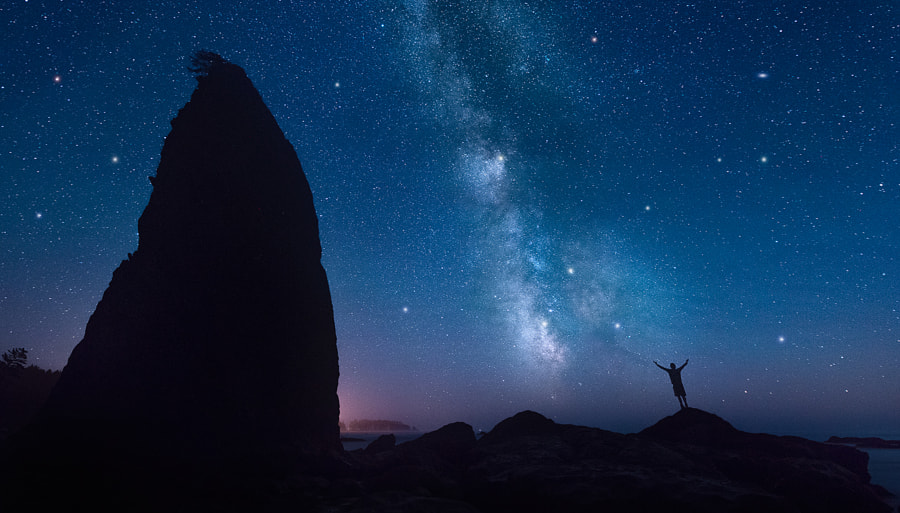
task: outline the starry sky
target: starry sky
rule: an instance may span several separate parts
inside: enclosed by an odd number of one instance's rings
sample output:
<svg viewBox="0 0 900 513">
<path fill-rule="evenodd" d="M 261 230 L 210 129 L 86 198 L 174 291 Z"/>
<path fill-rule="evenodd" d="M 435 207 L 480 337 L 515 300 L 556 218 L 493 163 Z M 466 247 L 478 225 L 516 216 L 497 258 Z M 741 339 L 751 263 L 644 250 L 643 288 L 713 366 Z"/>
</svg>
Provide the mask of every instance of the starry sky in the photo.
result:
<svg viewBox="0 0 900 513">
<path fill-rule="evenodd" d="M 16 0 L 0 6 L 0 350 L 25 346 L 33 364 L 62 369 L 119 262 L 138 247 L 137 221 L 146 204 L 168 124 L 195 88 L 188 55 L 207 48 L 244 67 L 297 152 L 313 190 L 334 304 L 341 369 L 342 419 L 389 417 L 428 430 L 459 419 L 485 430 L 511 414 L 530 408 L 557 420 L 628 432 L 641 429 L 679 408 L 666 375 L 652 364 L 690 361 L 683 374 L 690 404 L 721 415 L 741 429 L 796 434 L 878 433 L 900 427 L 900 149 L 900 16 L 895 2 L 727 2 L 459 1 L 273 2 Z"/>
</svg>

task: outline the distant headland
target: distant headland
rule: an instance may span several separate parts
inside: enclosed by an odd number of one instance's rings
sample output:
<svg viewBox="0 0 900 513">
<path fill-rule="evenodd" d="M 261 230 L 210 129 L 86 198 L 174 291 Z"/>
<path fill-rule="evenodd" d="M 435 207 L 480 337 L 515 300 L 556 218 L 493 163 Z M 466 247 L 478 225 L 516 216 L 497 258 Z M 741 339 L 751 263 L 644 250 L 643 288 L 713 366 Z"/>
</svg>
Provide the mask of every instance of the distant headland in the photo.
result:
<svg viewBox="0 0 900 513">
<path fill-rule="evenodd" d="M 882 449 L 900 449 L 900 440 L 887 440 L 876 437 L 845 437 L 831 436 L 825 443 L 848 445 L 850 445 L 861 448 Z"/>
<path fill-rule="evenodd" d="M 342 433 L 347 432 L 395 432 L 418 431 L 414 426 L 410 426 L 402 422 L 393 420 L 382 420 L 361 419 L 357 420 L 353 420 L 347 423 L 340 422 L 340 430 Z"/>
</svg>

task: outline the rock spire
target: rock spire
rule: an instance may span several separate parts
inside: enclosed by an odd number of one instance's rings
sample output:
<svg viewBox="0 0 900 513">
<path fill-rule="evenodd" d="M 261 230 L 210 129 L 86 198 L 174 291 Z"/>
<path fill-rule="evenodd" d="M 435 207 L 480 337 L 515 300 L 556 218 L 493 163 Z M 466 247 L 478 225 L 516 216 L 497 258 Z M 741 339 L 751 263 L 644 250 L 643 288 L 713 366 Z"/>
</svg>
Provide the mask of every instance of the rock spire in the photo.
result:
<svg viewBox="0 0 900 513">
<path fill-rule="evenodd" d="M 161 445 L 213 451 L 262 452 L 294 448 L 306 453 L 339 450 L 338 360 L 331 296 L 321 257 L 317 218 L 310 188 L 294 150 L 242 68 L 221 59 L 205 62 L 194 94 L 172 122 L 172 130 L 165 141 L 150 200 L 139 221 L 140 247 L 118 267 L 41 415 L 40 422 L 73 426 L 88 432 L 101 428 L 140 437 L 153 436 Z"/>
</svg>

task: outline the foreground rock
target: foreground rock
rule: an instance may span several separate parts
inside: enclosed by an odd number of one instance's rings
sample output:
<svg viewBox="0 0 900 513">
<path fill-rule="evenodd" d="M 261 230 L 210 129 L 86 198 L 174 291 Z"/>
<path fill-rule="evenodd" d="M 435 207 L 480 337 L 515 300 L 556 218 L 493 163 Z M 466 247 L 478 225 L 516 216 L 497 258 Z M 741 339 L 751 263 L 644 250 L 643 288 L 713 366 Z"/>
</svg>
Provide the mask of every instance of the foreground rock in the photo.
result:
<svg viewBox="0 0 900 513">
<path fill-rule="evenodd" d="M 715 415 L 688 408 L 635 435 L 625 435 L 593 428 L 557 424 L 534 412 L 524 412 L 504 421 L 477 442 L 470 426 L 455 423 L 407 444 L 352 454 L 360 470 L 355 482 L 357 497 L 345 495 L 339 499 L 342 509 L 350 511 L 477 511 L 748 512 L 884 512 L 890 510 L 878 496 L 879 489 L 869 484 L 866 454 L 849 447 L 832 446 L 803 439 L 741 432 Z"/>
<path fill-rule="evenodd" d="M 257 467 L 180 472 L 177 487 L 156 488 L 152 495 L 134 494 L 147 488 L 119 487 L 117 496 L 104 496 L 95 511 L 129 511 L 410 512 L 462 512 L 561 511 L 569 512 L 828 513 L 886 513 L 892 510 L 879 495 L 883 490 L 869 483 L 866 454 L 851 447 L 823 444 L 798 438 L 746 433 L 736 429 L 717 416 L 691 408 L 678 413 L 637 434 L 626 435 L 595 428 L 558 424 L 534 412 L 523 412 L 499 424 L 478 440 L 469 424 L 454 423 L 398 446 L 393 436 L 385 435 L 367 448 L 340 455 L 314 468 L 308 466 L 262 471 Z M 65 511 L 67 501 L 57 503 Z M 134 478 L 119 481 L 132 484 Z"/>
<path fill-rule="evenodd" d="M 338 359 L 331 296 L 321 257 L 317 218 L 310 189 L 295 152 L 243 70 L 209 53 L 200 61 L 198 86 L 189 103 L 180 111 L 165 142 L 149 202 L 139 221 L 140 242 L 136 252 L 120 264 L 36 423 L 14 440 L 18 453 L 8 457 L 15 488 L 68 486 L 73 496 L 91 500 L 105 494 L 129 494 L 123 481 L 160 480 L 160 489 L 179 479 L 190 480 L 223 468 L 279 468 L 339 451 Z"/>
</svg>

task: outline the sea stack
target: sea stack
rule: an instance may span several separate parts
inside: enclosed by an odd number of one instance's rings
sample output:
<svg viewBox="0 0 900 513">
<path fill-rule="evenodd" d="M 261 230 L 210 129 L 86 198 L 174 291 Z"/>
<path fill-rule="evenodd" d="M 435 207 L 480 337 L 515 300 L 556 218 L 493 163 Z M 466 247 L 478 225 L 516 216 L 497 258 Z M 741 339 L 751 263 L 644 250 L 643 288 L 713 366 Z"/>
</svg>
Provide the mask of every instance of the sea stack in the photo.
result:
<svg viewBox="0 0 900 513">
<path fill-rule="evenodd" d="M 139 247 L 116 271 L 39 418 L 40 433 L 61 426 L 74 436 L 89 436 L 91 444 L 128 440 L 129 447 L 165 448 L 166 452 L 211 455 L 214 460 L 223 455 L 321 454 L 339 450 L 338 358 L 330 290 L 321 260 L 318 224 L 311 191 L 297 155 L 243 69 L 208 52 L 194 57 L 198 85 L 189 102 L 180 110 L 164 143 L 149 202 L 139 221 Z"/>
</svg>

